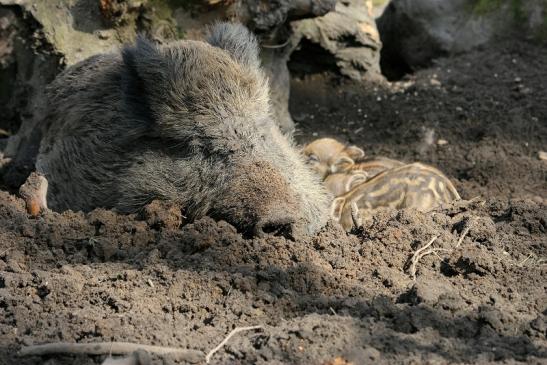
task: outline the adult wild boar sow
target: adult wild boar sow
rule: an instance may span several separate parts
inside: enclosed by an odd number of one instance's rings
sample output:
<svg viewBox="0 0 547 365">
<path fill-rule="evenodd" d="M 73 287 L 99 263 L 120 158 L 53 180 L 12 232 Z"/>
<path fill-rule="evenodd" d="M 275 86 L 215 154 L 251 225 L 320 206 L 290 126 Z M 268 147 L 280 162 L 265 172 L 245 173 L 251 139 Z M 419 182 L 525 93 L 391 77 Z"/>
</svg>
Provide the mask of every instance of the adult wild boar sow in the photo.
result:
<svg viewBox="0 0 547 365">
<path fill-rule="evenodd" d="M 48 206 L 56 211 L 68 209 L 88 211 L 97 207 L 114 208 L 122 212 L 136 212 L 153 199 L 166 199 L 178 201 L 192 219 L 206 215 L 226 220 L 243 230 L 255 234 L 295 231 L 313 233 L 324 224 L 328 215 L 328 196 L 291 143 L 281 132 L 271 117 L 267 81 L 260 68 L 257 43 L 253 35 L 241 25 L 219 23 L 211 29 L 207 43 L 196 41 L 180 41 L 159 47 L 141 38 L 132 46 L 124 48 L 121 52 L 95 56 L 68 69 L 53 82 L 49 90 L 49 108 L 45 122 L 51 124 L 43 140 L 37 162 L 37 169 L 49 181 Z"/>
</svg>

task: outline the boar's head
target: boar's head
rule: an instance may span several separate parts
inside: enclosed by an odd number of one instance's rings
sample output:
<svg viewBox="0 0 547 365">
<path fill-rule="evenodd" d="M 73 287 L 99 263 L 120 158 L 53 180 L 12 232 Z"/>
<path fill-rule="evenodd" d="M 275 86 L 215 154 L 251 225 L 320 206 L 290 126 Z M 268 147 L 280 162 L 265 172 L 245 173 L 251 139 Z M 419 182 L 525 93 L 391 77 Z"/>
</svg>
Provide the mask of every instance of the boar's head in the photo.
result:
<svg viewBox="0 0 547 365">
<path fill-rule="evenodd" d="M 145 143 L 160 145 L 136 159 L 140 162 L 129 168 L 122 178 L 121 192 L 135 196 L 117 204 L 123 210 L 131 211 L 144 200 L 160 197 L 180 200 L 192 219 L 207 215 L 226 220 L 243 230 L 253 234 L 297 232 L 313 233 L 326 222 L 329 196 L 288 138 L 281 133 L 270 112 L 268 82 L 260 68 L 257 40 L 247 29 L 239 25 L 220 23 L 211 29 L 207 43 L 195 41 L 182 41 L 158 47 L 140 37 L 134 47 L 123 49 L 124 72 L 122 77 L 126 102 L 143 111 L 139 117 L 148 120 L 150 139 L 156 141 Z"/>
</svg>

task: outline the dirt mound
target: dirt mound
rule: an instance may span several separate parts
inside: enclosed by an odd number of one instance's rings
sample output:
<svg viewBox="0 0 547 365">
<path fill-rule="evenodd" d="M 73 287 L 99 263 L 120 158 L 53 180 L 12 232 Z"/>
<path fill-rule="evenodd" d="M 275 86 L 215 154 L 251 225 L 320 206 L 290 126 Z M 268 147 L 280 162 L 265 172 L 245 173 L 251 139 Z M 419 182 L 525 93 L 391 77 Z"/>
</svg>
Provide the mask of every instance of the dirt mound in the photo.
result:
<svg viewBox="0 0 547 365">
<path fill-rule="evenodd" d="M 367 153 L 432 163 L 446 171 L 466 199 L 481 198 L 455 203 L 428 214 L 410 210 L 380 212 L 359 231 L 348 234 L 331 223 L 316 236 L 295 240 L 278 237 L 247 239 L 228 224 L 207 218 L 188 224 L 172 205 L 153 204 L 140 216 L 123 216 L 110 211 L 48 213 L 33 219 L 26 214 L 22 200 L 0 191 L 0 364 L 97 364 L 104 356 L 70 356 L 16 357 L 20 346 L 60 341 L 75 342 L 126 341 L 199 350 L 208 353 L 235 327 L 261 325 L 263 329 L 238 333 L 212 357 L 212 363 L 279 364 L 353 364 L 545 363 L 547 356 L 546 226 L 547 166 L 536 153 L 547 144 L 547 126 L 539 120 L 545 111 L 547 50 L 525 45 L 480 51 L 440 62 L 436 68 L 419 73 L 403 83 L 374 89 L 337 80 L 336 88 L 319 86 L 325 77 L 294 81 L 294 114 L 300 122 L 302 142 L 320 135 L 338 136 L 365 147 Z M 412 263 L 413 254 L 430 241 L 432 251 Z M 153 357 L 153 364 L 186 363 L 170 355 L 163 358 Z M 203 363 L 203 356 L 192 360 Z"/>
<path fill-rule="evenodd" d="M 418 361 L 463 362 L 509 360 L 529 361 L 547 356 L 545 336 L 545 262 L 539 261 L 547 255 L 544 244 L 547 206 L 530 201 L 492 201 L 484 205 L 459 203 L 429 215 L 410 210 L 382 212 L 354 236 L 330 224 L 320 234 L 305 241 L 291 241 L 281 237 L 245 239 L 227 223 L 204 219 L 178 229 L 162 228 L 155 220 L 153 226 L 136 218 L 99 210 L 89 213 L 48 213 L 35 219 L 27 217 L 21 201 L 3 192 L 0 196 L 0 256 L 3 359 L 9 363 L 19 361 L 13 354 L 20 345 L 56 341 L 82 342 L 119 340 L 209 350 L 235 326 L 264 324 L 263 331 L 240 335 L 214 357 L 215 361 L 315 363 L 327 362 L 338 356 L 359 363 Z M 416 283 L 404 270 L 414 251 L 434 237 L 438 237 L 433 246 L 454 251 L 426 255 L 418 264 Z M 75 359 L 58 357 L 55 363 L 73 363 Z M 453 247 L 466 229 L 467 233 L 458 249 Z M 81 357 L 78 363 L 93 363 L 93 358 Z M 39 359 L 28 358 L 19 363 L 38 363 Z"/>
</svg>

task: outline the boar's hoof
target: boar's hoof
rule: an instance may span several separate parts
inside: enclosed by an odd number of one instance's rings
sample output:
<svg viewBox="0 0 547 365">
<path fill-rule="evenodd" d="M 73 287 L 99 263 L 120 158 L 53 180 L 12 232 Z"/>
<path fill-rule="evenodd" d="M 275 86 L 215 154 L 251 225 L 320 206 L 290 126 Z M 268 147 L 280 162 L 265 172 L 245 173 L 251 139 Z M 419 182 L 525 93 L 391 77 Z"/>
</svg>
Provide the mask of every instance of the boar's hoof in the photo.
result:
<svg viewBox="0 0 547 365">
<path fill-rule="evenodd" d="M 47 210 L 47 201 L 46 199 L 48 187 L 48 181 L 43 175 L 33 172 L 27 179 L 25 183 L 19 188 L 19 194 L 25 202 L 27 211 L 31 216 L 36 216 L 44 210 Z"/>
</svg>

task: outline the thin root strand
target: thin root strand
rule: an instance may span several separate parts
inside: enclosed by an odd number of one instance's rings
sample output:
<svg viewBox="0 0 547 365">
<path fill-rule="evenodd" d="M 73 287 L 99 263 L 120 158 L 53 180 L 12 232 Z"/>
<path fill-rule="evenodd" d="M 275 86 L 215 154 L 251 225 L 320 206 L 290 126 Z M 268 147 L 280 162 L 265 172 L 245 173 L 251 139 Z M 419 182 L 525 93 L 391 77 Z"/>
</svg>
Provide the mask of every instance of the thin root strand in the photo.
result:
<svg viewBox="0 0 547 365">
<path fill-rule="evenodd" d="M 208 353 L 205 358 L 207 364 L 208 363 L 209 363 L 212 356 L 219 350 L 228 342 L 230 338 L 239 332 L 253 330 L 257 329 L 261 329 L 264 327 L 261 325 L 256 325 L 258 326 L 241 327 L 237 327 L 233 330 L 225 337 L 223 341 Z"/>
</svg>

